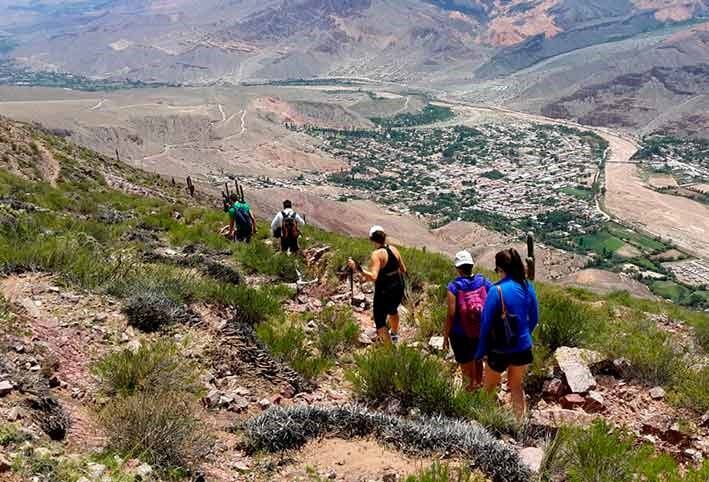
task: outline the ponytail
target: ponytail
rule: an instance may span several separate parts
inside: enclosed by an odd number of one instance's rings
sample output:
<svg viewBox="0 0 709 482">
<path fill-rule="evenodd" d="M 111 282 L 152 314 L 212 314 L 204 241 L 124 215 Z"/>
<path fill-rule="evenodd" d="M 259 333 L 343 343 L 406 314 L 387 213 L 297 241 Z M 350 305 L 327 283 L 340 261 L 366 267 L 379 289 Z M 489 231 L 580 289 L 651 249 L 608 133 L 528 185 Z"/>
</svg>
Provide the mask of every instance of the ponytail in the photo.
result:
<svg viewBox="0 0 709 482">
<path fill-rule="evenodd" d="M 499 252 L 495 256 L 496 267 L 503 270 L 507 275 L 508 277 L 525 286 L 527 277 L 525 266 L 519 253 L 516 249 L 510 248 Z"/>
</svg>

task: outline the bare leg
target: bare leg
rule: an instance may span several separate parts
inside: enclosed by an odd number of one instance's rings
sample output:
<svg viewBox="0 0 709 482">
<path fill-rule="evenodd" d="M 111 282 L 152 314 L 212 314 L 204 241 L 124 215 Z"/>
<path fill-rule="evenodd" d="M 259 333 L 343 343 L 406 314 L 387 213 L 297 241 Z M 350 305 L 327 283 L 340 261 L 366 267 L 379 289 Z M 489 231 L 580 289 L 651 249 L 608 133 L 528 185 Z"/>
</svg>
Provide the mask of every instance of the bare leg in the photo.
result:
<svg viewBox="0 0 709 482">
<path fill-rule="evenodd" d="M 389 346 L 392 344 L 388 328 L 385 327 L 377 329 L 377 332 L 379 339 L 384 345 Z"/>
<path fill-rule="evenodd" d="M 476 374 L 475 371 L 476 367 L 475 365 L 475 361 L 463 364 L 460 364 L 460 366 L 466 390 L 471 392 L 476 390 L 480 386 L 475 383 Z"/>
<path fill-rule="evenodd" d="M 473 372 L 474 376 L 473 378 L 473 382 L 476 388 L 482 387 L 483 381 L 483 364 L 482 360 L 478 360 L 473 362 L 474 366 L 474 370 Z"/>
<path fill-rule="evenodd" d="M 494 393 L 499 385 L 501 378 L 501 374 L 493 370 L 488 366 L 485 366 L 484 377 L 484 389 L 490 393 Z"/>
<path fill-rule="evenodd" d="M 400 317 L 397 312 L 397 314 L 393 315 L 389 315 L 388 320 L 389 325 L 392 333 L 395 334 L 399 334 Z"/>
<path fill-rule="evenodd" d="M 523 384 L 524 379 L 527 369 L 527 365 L 523 366 L 510 366 L 508 369 L 508 384 L 511 392 L 513 409 L 518 420 L 522 420 L 526 413 L 526 402 Z"/>
</svg>

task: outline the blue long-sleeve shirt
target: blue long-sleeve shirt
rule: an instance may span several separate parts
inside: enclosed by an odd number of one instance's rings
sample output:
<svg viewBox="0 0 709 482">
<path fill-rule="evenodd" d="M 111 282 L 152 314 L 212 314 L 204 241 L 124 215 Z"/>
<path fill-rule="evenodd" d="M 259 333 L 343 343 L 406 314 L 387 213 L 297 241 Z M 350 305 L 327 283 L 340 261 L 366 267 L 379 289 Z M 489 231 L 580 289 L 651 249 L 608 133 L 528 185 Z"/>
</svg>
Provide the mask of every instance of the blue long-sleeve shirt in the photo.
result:
<svg viewBox="0 0 709 482">
<path fill-rule="evenodd" d="M 516 353 L 532 349 L 532 334 L 538 322 L 539 314 L 537 297 L 533 284 L 528 282 L 526 286 L 506 277 L 495 285 L 501 288 L 508 316 L 515 314 L 520 321 L 519 334 L 515 346 L 491 346 L 490 333 L 493 323 L 499 323 L 501 314 L 501 302 L 497 288 L 493 287 L 488 294 L 482 315 L 480 340 L 475 356 L 477 360 L 481 359 L 491 351 L 502 353 Z"/>
</svg>

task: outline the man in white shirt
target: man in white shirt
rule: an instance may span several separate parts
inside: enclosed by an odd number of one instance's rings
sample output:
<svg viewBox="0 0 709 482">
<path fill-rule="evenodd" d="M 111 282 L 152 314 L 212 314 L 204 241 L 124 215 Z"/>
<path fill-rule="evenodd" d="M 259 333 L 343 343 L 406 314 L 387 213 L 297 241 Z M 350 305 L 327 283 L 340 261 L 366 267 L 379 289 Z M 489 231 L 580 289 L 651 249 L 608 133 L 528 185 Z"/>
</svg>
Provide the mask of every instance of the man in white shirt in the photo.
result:
<svg viewBox="0 0 709 482">
<path fill-rule="evenodd" d="M 283 204 L 283 210 L 276 214 L 271 224 L 271 228 L 273 235 L 281 240 L 281 250 L 284 252 L 291 251 L 293 254 L 299 251 L 298 239 L 300 235 L 299 226 L 305 224 L 304 219 L 297 213 L 293 210 L 291 200 L 286 200 Z"/>
</svg>

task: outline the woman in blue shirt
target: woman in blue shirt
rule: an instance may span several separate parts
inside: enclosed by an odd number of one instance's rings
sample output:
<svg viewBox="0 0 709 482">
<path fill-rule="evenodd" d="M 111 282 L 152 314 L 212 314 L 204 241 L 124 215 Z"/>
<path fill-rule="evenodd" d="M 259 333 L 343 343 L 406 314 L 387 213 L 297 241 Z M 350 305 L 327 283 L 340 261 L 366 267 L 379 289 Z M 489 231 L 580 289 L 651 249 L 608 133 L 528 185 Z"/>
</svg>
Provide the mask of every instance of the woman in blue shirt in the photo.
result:
<svg viewBox="0 0 709 482">
<path fill-rule="evenodd" d="M 507 371 L 508 384 L 512 397 L 513 408 L 518 419 L 522 419 L 527 411 L 523 383 L 528 365 L 533 362 L 532 349 L 532 333 L 538 322 L 538 303 L 534 287 L 527 279 L 524 264 L 518 252 L 513 248 L 497 253 L 495 259 L 496 267 L 495 271 L 503 277 L 488 294 L 482 315 L 480 340 L 475 356 L 476 361 L 487 355 L 487 364 L 484 377 L 484 386 L 487 391 L 494 392 L 499 385 L 502 373 Z"/>
<path fill-rule="evenodd" d="M 445 351 L 450 346 L 454 352 L 455 360 L 459 364 L 466 383 L 466 388 L 470 391 L 476 390 L 482 386 L 483 364 L 481 360 L 475 360 L 475 354 L 478 344 L 482 310 L 485 304 L 487 294 L 493 287 L 492 283 L 482 274 L 474 274 L 474 261 L 471 254 L 467 251 L 462 251 L 456 254 L 454 262 L 459 276 L 449 284 L 447 297 L 448 313 L 443 333 Z"/>
</svg>

